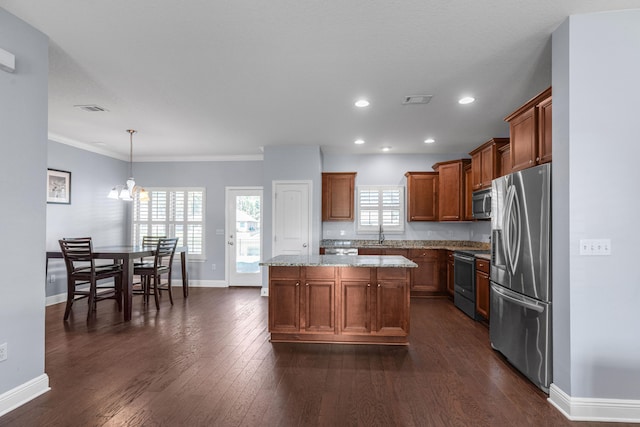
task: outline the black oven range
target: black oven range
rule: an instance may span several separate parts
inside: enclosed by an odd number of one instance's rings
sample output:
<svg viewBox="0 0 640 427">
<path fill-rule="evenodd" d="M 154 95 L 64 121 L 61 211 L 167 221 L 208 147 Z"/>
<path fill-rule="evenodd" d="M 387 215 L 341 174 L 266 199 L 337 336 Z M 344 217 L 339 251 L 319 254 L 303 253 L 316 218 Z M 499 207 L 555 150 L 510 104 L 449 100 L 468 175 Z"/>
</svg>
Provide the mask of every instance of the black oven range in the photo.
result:
<svg viewBox="0 0 640 427">
<path fill-rule="evenodd" d="M 475 261 L 475 255 L 480 254 L 490 254 L 489 250 L 471 250 L 458 250 L 454 251 L 454 305 L 470 317 L 476 320 L 476 306 Z"/>
</svg>

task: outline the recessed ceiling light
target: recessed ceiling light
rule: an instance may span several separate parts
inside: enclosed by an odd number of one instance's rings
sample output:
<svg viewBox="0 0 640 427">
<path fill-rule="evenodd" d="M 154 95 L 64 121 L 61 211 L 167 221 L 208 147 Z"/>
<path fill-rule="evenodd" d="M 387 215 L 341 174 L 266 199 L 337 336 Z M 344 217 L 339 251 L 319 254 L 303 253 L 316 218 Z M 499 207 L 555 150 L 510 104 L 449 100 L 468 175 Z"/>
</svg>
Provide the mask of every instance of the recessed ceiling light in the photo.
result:
<svg viewBox="0 0 640 427">
<path fill-rule="evenodd" d="M 370 102 L 365 99 L 360 99 L 355 102 L 355 106 L 361 108 L 362 108 L 366 107 L 370 105 Z"/>
<path fill-rule="evenodd" d="M 361 139 L 358 139 L 354 141 L 355 144 L 360 145 L 365 143 L 365 141 Z"/>
<path fill-rule="evenodd" d="M 462 98 L 457 101 L 461 104 L 469 104 L 474 102 L 475 100 L 475 98 L 473 97 L 467 96 Z"/>
<path fill-rule="evenodd" d="M 391 150 L 391 147 L 387 146 L 385 147 L 383 147 L 382 150 L 383 152 L 387 152 Z"/>
<path fill-rule="evenodd" d="M 429 144 L 436 142 L 434 138 L 428 138 L 424 140 L 424 143 Z"/>
</svg>

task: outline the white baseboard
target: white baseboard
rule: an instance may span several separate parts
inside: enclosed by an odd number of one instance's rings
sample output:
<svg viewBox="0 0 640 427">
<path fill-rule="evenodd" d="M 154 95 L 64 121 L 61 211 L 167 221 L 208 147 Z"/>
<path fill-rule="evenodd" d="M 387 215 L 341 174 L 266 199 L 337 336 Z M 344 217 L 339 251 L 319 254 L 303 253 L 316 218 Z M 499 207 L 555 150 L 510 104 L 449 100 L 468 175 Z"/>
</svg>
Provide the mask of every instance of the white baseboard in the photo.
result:
<svg viewBox="0 0 640 427">
<path fill-rule="evenodd" d="M 0 417 L 50 390 L 49 383 L 49 379 L 47 374 L 43 374 L 31 380 L 0 395 Z"/>
<path fill-rule="evenodd" d="M 66 292 L 63 293 L 46 297 L 45 305 L 48 306 L 58 304 L 62 302 L 66 302 L 67 296 Z"/>
<path fill-rule="evenodd" d="M 623 422 L 628 423 L 640 423 L 640 400 L 605 399 L 589 398 L 575 398 L 568 395 L 554 384 L 550 385 L 548 401 L 553 405 L 570 420 L 575 421 Z"/>
<path fill-rule="evenodd" d="M 213 287 L 217 288 L 224 287 L 228 287 L 228 283 L 224 280 L 189 280 L 189 287 Z M 59 294 L 46 297 L 45 305 L 48 306 L 58 304 L 66 301 L 67 294 L 65 292 Z M 172 288 L 182 288 L 182 284 L 181 280 L 173 280 L 172 283 Z"/>
<path fill-rule="evenodd" d="M 262 289 L 261 287 L 261 296 L 265 296 L 268 297 L 269 295 L 269 288 L 267 288 L 263 287 Z"/>
<path fill-rule="evenodd" d="M 228 283 L 224 280 L 189 280 L 189 287 L 228 287 Z M 181 288 L 181 281 L 179 285 Z"/>
</svg>

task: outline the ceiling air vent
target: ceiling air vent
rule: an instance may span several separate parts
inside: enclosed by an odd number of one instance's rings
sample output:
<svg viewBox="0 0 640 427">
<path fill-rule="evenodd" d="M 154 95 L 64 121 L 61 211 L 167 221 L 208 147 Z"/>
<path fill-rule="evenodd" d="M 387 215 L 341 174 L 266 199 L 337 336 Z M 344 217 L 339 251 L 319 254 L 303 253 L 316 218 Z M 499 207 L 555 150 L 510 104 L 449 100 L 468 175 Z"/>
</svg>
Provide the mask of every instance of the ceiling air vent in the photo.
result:
<svg viewBox="0 0 640 427">
<path fill-rule="evenodd" d="M 75 108 L 78 108 L 85 111 L 92 112 L 104 112 L 108 111 L 108 110 L 104 108 L 97 105 L 74 105 Z"/>
<path fill-rule="evenodd" d="M 402 103 L 404 105 L 409 105 L 428 104 L 431 100 L 433 96 L 434 95 L 413 95 L 411 96 L 405 96 Z"/>
</svg>

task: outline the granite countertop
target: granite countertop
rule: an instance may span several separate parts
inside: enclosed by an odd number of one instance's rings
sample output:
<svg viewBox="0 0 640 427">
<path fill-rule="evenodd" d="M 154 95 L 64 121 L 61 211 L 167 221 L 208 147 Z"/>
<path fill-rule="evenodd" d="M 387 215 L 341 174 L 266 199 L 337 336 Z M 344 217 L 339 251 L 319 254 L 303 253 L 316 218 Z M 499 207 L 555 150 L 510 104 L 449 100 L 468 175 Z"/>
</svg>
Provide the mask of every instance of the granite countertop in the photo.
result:
<svg viewBox="0 0 640 427">
<path fill-rule="evenodd" d="M 335 240 L 325 239 L 321 241 L 320 248 L 327 248 L 338 247 L 345 248 L 349 247 L 358 248 L 374 248 L 387 249 L 391 248 L 404 249 L 443 249 L 447 250 L 468 249 L 476 249 L 489 250 L 491 244 L 484 242 L 453 240 L 385 240 L 382 244 L 375 240 Z"/>
<path fill-rule="evenodd" d="M 356 255 L 358 256 L 350 255 L 279 255 L 259 263 L 263 266 L 320 266 L 347 267 L 392 268 L 416 268 L 417 264 L 402 256 Z"/>
</svg>

